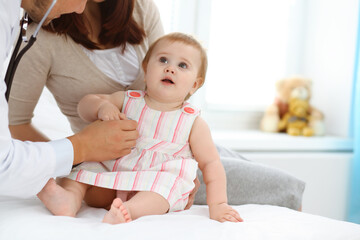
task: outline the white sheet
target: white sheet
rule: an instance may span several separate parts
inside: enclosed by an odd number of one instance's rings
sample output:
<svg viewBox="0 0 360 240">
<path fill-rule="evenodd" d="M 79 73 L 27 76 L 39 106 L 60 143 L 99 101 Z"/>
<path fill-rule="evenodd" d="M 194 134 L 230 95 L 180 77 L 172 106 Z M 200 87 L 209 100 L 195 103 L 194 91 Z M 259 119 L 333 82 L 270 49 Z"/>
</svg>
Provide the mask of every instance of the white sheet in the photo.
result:
<svg viewBox="0 0 360 240">
<path fill-rule="evenodd" d="M 104 224 L 100 222 L 106 210 L 83 206 L 76 218 L 53 216 L 42 204 L 39 200 L 34 198 L 27 200 L 9 200 L 0 202 L 0 240 L 23 240 L 34 239 L 39 240 L 44 239 L 48 240 L 95 239 L 147 239 L 204 239 L 229 240 L 233 239 L 270 240 L 305 240 L 309 239 L 320 240 L 324 239 L 329 240 L 355 240 L 360 239 L 360 225 L 340 221 L 300 212 L 281 207 L 262 205 L 249 205 L 235 206 L 245 221 L 241 223 L 220 223 L 209 219 L 207 206 L 194 206 L 189 210 L 181 212 L 155 216 L 146 216 L 126 224 L 114 225 Z"/>
</svg>

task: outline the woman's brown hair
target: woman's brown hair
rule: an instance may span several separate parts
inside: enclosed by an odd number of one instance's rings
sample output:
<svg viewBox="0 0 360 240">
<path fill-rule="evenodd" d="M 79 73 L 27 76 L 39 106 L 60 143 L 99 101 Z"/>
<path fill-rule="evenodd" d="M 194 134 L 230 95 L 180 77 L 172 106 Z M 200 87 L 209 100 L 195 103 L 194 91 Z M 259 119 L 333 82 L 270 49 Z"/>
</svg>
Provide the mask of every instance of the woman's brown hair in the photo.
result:
<svg viewBox="0 0 360 240">
<path fill-rule="evenodd" d="M 101 31 L 98 37 L 99 43 L 102 45 L 109 45 L 125 47 L 126 43 L 135 44 L 140 44 L 142 41 L 145 35 L 144 29 L 137 24 L 133 18 L 133 13 L 135 2 L 137 0 L 108 0 L 98 3 L 101 11 Z M 60 18 L 52 20 L 52 23 L 44 28 L 45 30 L 60 34 L 67 34 L 76 42 L 89 49 L 99 49 L 99 46 L 88 38 L 89 31 L 85 28 L 87 19 L 81 14 L 72 13 L 63 15 Z"/>
</svg>

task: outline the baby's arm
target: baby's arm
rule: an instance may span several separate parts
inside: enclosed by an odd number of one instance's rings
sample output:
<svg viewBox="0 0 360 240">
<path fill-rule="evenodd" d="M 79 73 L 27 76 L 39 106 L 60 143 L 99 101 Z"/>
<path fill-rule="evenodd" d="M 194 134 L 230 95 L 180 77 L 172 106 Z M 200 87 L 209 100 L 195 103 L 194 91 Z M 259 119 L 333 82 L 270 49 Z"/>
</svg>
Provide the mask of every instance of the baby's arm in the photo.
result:
<svg viewBox="0 0 360 240">
<path fill-rule="evenodd" d="M 210 218 L 222 222 L 228 221 L 235 222 L 243 221 L 237 211 L 227 204 L 226 177 L 224 169 L 221 163 L 219 155 L 212 139 L 209 127 L 201 117 L 197 117 L 193 125 L 190 136 L 189 141 L 193 154 L 199 165 L 199 167 L 203 174 L 204 183 L 206 184 L 207 202 L 209 208 Z"/>
<path fill-rule="evenodd" d="M 98 119 L 106 121 L 109 120 L 117 120 L 126 119 L 125 115 L 121 111 L 124 99 L 125 92 L 119 91 L 112 94 L 91 94 L 87 95 L 81 99 L 78 105 L 78 112 L 81 118 L 86 121 L 91 122 L 98 120 Z"/>
</svg>

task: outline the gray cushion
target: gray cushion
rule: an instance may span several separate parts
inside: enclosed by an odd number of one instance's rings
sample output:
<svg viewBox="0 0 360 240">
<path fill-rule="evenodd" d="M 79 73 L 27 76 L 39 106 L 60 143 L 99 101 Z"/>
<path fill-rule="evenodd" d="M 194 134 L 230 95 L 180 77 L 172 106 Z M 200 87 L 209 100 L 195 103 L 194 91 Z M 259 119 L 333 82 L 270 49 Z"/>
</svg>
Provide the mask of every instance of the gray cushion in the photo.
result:
<svg viewBox="0 0 360 240">
<path fill-rule="evenodd" d="M 304 182 L 281 170 L 257 163 L 251 162 L 245 159 L 238 153 L 219 147 L 218 149 L 220 154 L 221 160 L 225 169 L 227 178 L 227 185 L 228 203 L 232 205 L 251 204 L 262 204 L 282 206 L 297 210 L 301 207 L 303 194 L 305 186 Z M 205 205 L 206 203 L 206 190 L 201 171 L 198 171 L 198 175 L 201 185 L 196 195 L 194 204 Z"/>
</svg>

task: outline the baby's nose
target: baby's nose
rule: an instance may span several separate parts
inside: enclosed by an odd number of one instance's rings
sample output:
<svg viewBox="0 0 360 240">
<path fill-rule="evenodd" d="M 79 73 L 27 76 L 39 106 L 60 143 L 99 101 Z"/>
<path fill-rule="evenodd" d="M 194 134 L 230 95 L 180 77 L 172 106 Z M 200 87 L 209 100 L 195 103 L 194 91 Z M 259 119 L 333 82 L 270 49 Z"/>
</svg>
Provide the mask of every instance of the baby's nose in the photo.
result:
<svg viewBox="0 0 360 240">
<path fill-rule="evenodd" d="M 175 73 L 173 69 L 171 69 L 167 68 L 166 71 L 167 73 L 171 73 L 174 74 Z"/>
</svg>

